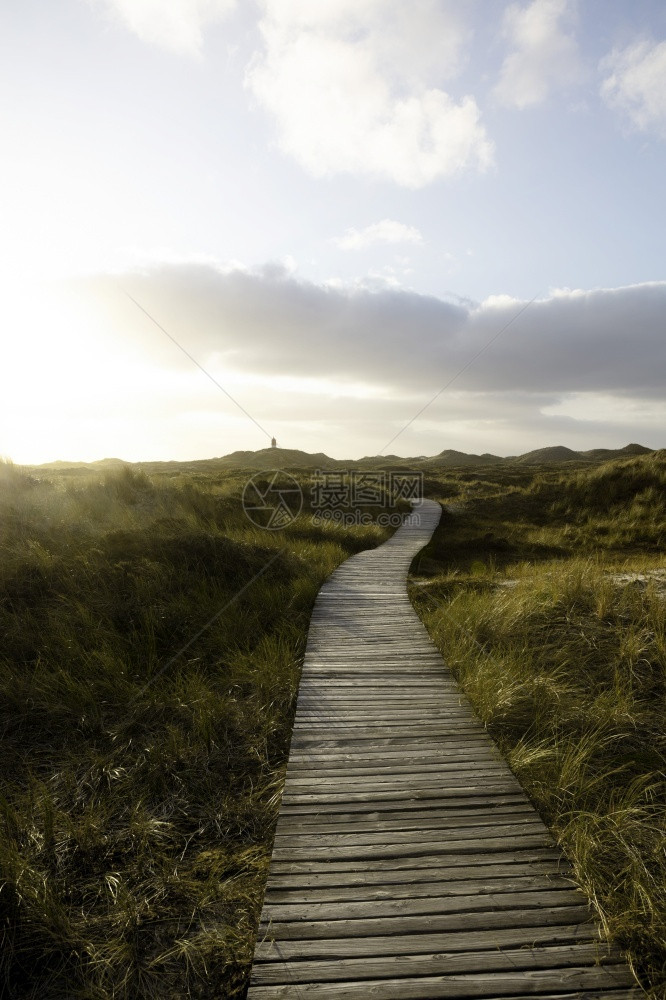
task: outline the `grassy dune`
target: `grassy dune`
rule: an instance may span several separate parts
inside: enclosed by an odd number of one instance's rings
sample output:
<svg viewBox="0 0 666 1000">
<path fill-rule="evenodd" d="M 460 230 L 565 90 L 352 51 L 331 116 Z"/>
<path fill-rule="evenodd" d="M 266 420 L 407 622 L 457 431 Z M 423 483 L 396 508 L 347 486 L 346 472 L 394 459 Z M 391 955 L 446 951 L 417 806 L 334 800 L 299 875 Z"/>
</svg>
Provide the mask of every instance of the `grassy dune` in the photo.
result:
<svg viewBox="0 0 666 1000">
<path fill-rule="evenodd" d="M 103 474 L 52 472 L 45 478 L 0 464 L 0 718 L 3 752 L 0 762 L 0 994 L 14 998 L 66 998 L 241 997 L 244 991 L 270 849 L 309 614 L 320 583 L 349 553 L 379 543 L 388 533 L 374 526 L 343 530 L 328 522 L 316 527 L 305 517 L 276 533 L 253 527 L 241 511 L 240 494 L 247 477 L 238 473 L 145 475 L 128 467 Z"/>
<path fill-rule="evenodd" d="M 416 606 L 476 710 L 574 865 L 577 879 L 589 895 L 606 929 L 624 947 L 641 983 L 656 997 L 666 996 L 666 555 L 666 452 L 577 472 L 539 471 L 508 483 L 503 473 L 441 478 L 439 493 L 447 507 L 434 539 L 415 566 L 428 574 L 410 591 Z"/>
<path fill-rule="evenodd" d="M 268 862 L 310 609 L 321 582 L 349 553 L 381 542 L 388 533 L 376 526 L 345 528 L 304 517 L 277 533 L 256 528 L 243 516 L 240 500 L 245 474 L 210 468 L 91 471 L 59 469 L 39 474 L 0 464 L 0 670 L 3 755 L 0 761 L 0 994 L 12 998 L 242 998 Z M 477 710 L 572 860 L 579 880 L 654 996 L 664 996 L 666 953 L 666 628 L 665 624 L 666 454 L 580 470 L 508 466 L 426 472 L 426 492 L 448 505 L 434 540 L 417 560 L 413 600 Z"/>
</svg>

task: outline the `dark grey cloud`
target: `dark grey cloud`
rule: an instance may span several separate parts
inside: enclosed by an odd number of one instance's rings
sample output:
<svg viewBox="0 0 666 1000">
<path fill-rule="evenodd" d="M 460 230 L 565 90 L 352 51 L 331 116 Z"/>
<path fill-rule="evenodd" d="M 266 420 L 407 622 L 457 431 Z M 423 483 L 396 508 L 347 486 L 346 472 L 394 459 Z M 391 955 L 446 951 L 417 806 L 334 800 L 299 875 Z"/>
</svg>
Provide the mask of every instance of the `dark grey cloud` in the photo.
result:
<svg viewBox="0 0 666 1000">
<path fill-rule="evenodd" d="M 500 297 L 472 306 L 396 289 L 374 290 L 318 285 L 298 279 L 276 264 L 251 272 L 239 268 L 223 271 L 207 264 L 167 265 L 125 276 L 90 279 L 89 286 L 105 309 L 113 312 L 128 339 L 159 355 L 159 364 L 187 364 L 186 360 L 155 330 L 121 291 L 126 288 L 200 363 L 263 374 L 333 378 L 374 384 L 406 398 L 444 386 L 481 351 L 481 354 L 455 382 L 456 389 L 477 392 L 545 393 L 600 392 L 657 397 L 663 392 L 666 369 L 666 282 L 588 291 L 559 292 L 533 303 L 518 316 L 525 303 Z M 486 345 L 509 323 L 494 344 Z"/>
</svg>

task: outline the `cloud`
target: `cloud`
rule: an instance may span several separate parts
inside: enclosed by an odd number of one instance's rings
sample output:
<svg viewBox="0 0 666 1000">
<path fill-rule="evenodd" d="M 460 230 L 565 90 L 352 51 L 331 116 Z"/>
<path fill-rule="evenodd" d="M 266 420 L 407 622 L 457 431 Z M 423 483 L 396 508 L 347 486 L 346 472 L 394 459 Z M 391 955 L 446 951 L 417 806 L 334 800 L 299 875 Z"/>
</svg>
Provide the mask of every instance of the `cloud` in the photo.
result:
<svg viewBox="0 0 666 1000">
<path fill-rule="evenodd" d="M 467 32 L 455 5 L 437 0 L 414 0 L 409 6 L 398 0 L 318 0 L 315 4 L 296 0 L 263 0 L 263 16 L 259 25 L 265 46 L 247 68 L 246 83 L 261 104 L 276 120 L 280 148 L 315 177 L 348 172 L 386 178 L 402 186 L 418 188 L 469 168 L 485 169 L 492 161 L 493 148 L 481 123 L 479 108 L 471 95 L 457 102 L 438 85 L 459 71 Z"/>
<path fill-rule="evenodd" d="M 341 249 L 348 250 L 360 250 L 377 243 L 387 243 L 391 244 L 406 243 L 418 244 L 422 243 L 422 235 L 417 228 L 389 219 L 384 219 L 377 223 L 372 224 L 361 230 L 349 228 L 342 237 L 335 238 L 332 242 Z"/>
<path fill-rule="evenodd" d="M 479 304 L 453 303 L 404 289 L 327 286 L 300 280 L 284 268 L 270 267 L 255 271 L 193 264 L 189 267 L 169 265 L 126 277 L 121 284 L 177 338 L 183 336 L 204 365 L 214 355 L 231 369 L 255 373 L 364 382 L 403 396 L 441 387 L 480 354 L 456 381 L 456 387 L 470 392 L 532 392 L 561 394 L 576 392 L 633 393 L 652 398 L 663 391 L 666 367 L 666 339 L 663 335 L 663 316 L 666 309 L 666 281 L 610 289 L 557 291 L 525 308 L 526 302 L 499 295 Z M 124 310 L 116 325 L 136 328 L 141 316 L 121 292 L 117 278 L 94 279 L 95 295 L 103 294 L 106 314 L 121 304 Z M 178 364 L 181 358 L 167 342 L 165 346 Z M 490 347 L 486 347 L 503 327 L 507 328 Z"/>
<path fill-rule="evenodd" d="M 236 6 L 236 0 L 92 0 L 99 6 L 103 7 L 143 41 L 179 54 L 199 55 L 202 47 L 204 29 L 207 25 L 224 19 Z"/>
<path fill-rule="evenodd" d="M 608 106 L 623 113 L 636 128 L 643 131 L 652 131 L 666 138 L 666 41 L 656 42 L 641 40 L 621 50 L 615 50 L 603 60 L 600 67 L 607 75 L 601 84 L 601 95 Z"/>
<path fill-rule="evenodd" d="M 572 26 L 575 19 L 575 7 L 571 0 L 533 0 L 527 7 L 513 2 L 507 9 L 504 18 L 504 34 L 512 48 L 502 64 L 499 81 L 493 90 L 496 98 L 502 105 L 523 109 L 541 104 L 554 89 L 573 84 L 581 80 L 582 70 Z"/>
<path fill-rule="evenodd" d="M 653 447 L 664 446 L 666 340 L 663 336 L 666 282 L 597 290 L 561 289 L 530 305 L 500 294 L 480 303 L 454 303 L 400 289 L 327 286 L 300 280 L 284 266 L 270 265 L 256 270 L 200 263 L 160 265 L 126 274 L 73 279 L 64 291 L 72 308 L 53 323 L 57 304 L 33 295 L 34 315 L 16 328 L 9 363 L 16 376 L 0 401 L 14 436 L 4 450 L 18 461 L 37 461 L 38 455 L 103 457 L 104 451 L 130 458 L 203 457 L 266 444 L 261 431 L 191 362 L 193 357 L 257 422 L 277 436 L 281 444 L 340 456 L 376 453 L 397 433 L 410 426 L 388 450 L 405 455 L 432 454 L 447 447 L 512 455 L 542 445 L 562 443 L 572 447 L 615 446 L 636 440 Z M 165 334 L 123 293 L 126 289 L 169 334 Z M 36 387 L 33 357 L 47 358 Z M 447 389 L 410 425 L 415 415 L 447 383 Z M 21 298 L 15 316 L 22 321 L 26 306 Z M 118 420 L 118 403 L 130 419 Z M 37 425 L 46 427 L 48 450 Z"/>
</svg>

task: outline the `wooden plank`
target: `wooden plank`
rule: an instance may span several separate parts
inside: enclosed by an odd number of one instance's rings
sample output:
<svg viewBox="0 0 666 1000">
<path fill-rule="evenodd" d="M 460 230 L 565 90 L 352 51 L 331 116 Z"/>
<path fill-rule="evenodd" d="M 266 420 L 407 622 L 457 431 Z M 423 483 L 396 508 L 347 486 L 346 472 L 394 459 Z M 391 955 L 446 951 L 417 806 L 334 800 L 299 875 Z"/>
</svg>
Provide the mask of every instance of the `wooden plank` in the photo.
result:
<svg viewBox="0 0 666 1000">
<path fill-rule="evenodd" d="M 293 752 L 290 756 L 287 769 L 287 773 L 325 766 L 336 770 L 341 766 L 357 767 L 368 766 L 395 767 L 405 763 L 405 756 L 401 751 L 383 749 L 375 751 L 367 748 L 362 755 L 344 750 L 320 752 L 311 751 L 302 753 Z M 453 744 L 436 744 L 429 748 L 415 747 L 410 751 L 409 758 L 410 766 L 414 764 L 442 763 L 451 765 L 460 759 L 460 747 Z M 494 750 L 479 742 L 467 747 L 465 758 L 471 762 L 496 762 L 498 758 Z"/>
<path fill-rule="evenodd" d="M 435 758 L 404 764 L 400 764 L 383 760 L 359 762 L 354 765 L 349 764 L 332 767 L 312 762 L 304 768 L 291 767 L 286 770 L 291 784 L 305 780 L 311 775 L 319 779 L 327 778 L 352 779 L 371 777 L 375 780 L 390 780 L 401 775 L 413 775 L 444 774 L 457 776 L 487 774 L 503 774 L 501 764 L 493 759 L 468 761 L 461 763 L 445 758 L 439 760 Z"/>
<path fill-rule="evenodd" d="M 416 887 L 421 882 L 435 883 L 441 881 L 454 886 L 458 881 L 471 880 L 480 882 L 489 879 L 501 879 L 509 882 L 517 878 L 547 875 L 569 877 L 569 869 L 559 864 L 557 858 L 548 861 L 532 862 L 529 868 L 529 875 L 525 876 L 525 869 L 522 865 L 500 864 L 453 866 L 442 864 L 438 866 L 420 868 L 371 870 L 362 871 L 301 873 L 292 871 L 287 874 L 273 873 L 266 894 L 281 889 L 298 889 L 302 887 L 349 887 L 358 886 L 367 887 L 379 885 L 388 891 L 403 883 Z"/>
<path fill-rule="evenodd" d="M 358 828 L 342 829 L 339 823 L 326 831 L 318 823 L 315 828 L 298 823 L 281 823 L 275 836 L 282 846 L 302 844 L 311 839 L 323 846 L 326 842 L 339 846 L 352 841 L 362 843 L 395 843 L 414 839 L 416 829 L 427 840 L 459 839 L 491 833 L 495 836 L 508 835 L 510 829 L 520 833 L 529 832 L 542 832 L 546 830 L 540 818 L 527 814 L 520 816 L 495 817 L 481 816 L 467 816 L 447 823 L 444 831 L 439 815 L 430 820 L 425 816 L 406 822 L 395 821 L 389 824 L 358 824 Z"/>
<path fill-rule="evenodd" d="M 372 715 L 366 712 L 358 716 L 352 716 L 348 713 L 322 714 L 311 713 L 305 717 L 299 714 L 296 718 L 296 724 L 304 726 L 307 731 L 347 729 L 353 731 L 358 729 L 369 730 L 392 728 L 397 724 L 403 729 L 423 729 L 426 724 L 423 720 L 423 711 L 406 712 L 400 713 L 394 710 L 390 713 Z M 464 712 L 442 711 L 429 709 L 428 714 L 428 725 L 438 725 L 446 728 L 463 720 L 469 729 L 469 725 Z"/>
<path fill-rule="evenodd" d="M 254 980 L 257 985 L 289 982 L 294 983 L 318 983 L 381 978 L 392 979 L 414 976 L 437 976 L 476 972 L 498 972 L 514 970 L 562 970 L 588 963 L 593 966 L 607 958 L 607 950 L 598 942 L 578 942 L 574 945 L 544 945 L 537 948 L 492 949 L 488 951 L 454 952 L 449 954 L 423 953 L 404 955 L 384 955 L 376 958 L 371 956 L 338 960 L 317 960 L 281 961 L 261 964 L 257 967 Z M 610 964 L 618 964 L 611 959 Z"/>
<path fill-rule="evenodd" d="M 530 909 L 519 908 L 494 911 L 482 910 L 462 912 L 420 914 L 395 917 L 377 917 L 349 920 L 273 921 L 261 923 L 259 930 L 259 940 L 271 938 L 277 941 L 292 940 L 334 939 L 353 936 L 358 937 L 391 936 L 448 931 L 461 931 L 498 928 L 503 929 L 509 928 L 569 924 L 575 922 L 587 922 L 590 918 L 589 907 L 570 903 L 556 906 L 541 906 Z"/>
<path fill-rule="evenodd" d="M 408 842 L 397 840 L 394 844 L 389 837 L 385 842 L 368 844 L 363 843 L 321 846 L 315 845 L 281 847 L 279 843 L 274 847 L 273 856 L 276 861 L 301 858 L 309 860 L 321 860 L 347 859 L 351 860 L 376 859 L 401 856 L 414 857 L 421 855 L 487 853 L 505 853 L 509 845 L 513 853 L 522 848 L 529 849 L 552 846 L 552 840 L 546 832 L 528 833 L 511 836 L 509 844 L 504 837 L 479 836 L 462 839 L 444 839 L 432 841 L 412 838 Z"/>
<path fill-rule="evenodd" d="M 373 901 L 356 901 L 337 903 L 276 904 L 266 903 L 262 911 L 262 922 L 279 921 L 335 920 L 341 922 L 356 919 L 424 914 L 460 913 L 475 910 L 527 909 L 542 906 L 580 905 L 582 897 L 579 890 L 564 888 L 544 891 L 538 895 L 531 892 L 497 892 L 480 895 L 476 894 L 465 896 L 440 896 L 432 898 L 388 899 Z"/>
<path fill-rule="evenodd" d="M 370 804 L 367 799 L 360 801 L 334 801 L 327 803 L 298 803 L 282 802 L 281 812 L 285 815 L 313 814 L 317 815 L 330 814 L 337 812 L 349 814 L 355 812 L 364 813 L 370 808 L 375 811 L 395 811 L 398 807 L 402 810 L 410 810 L 418 811 L 433 808 L 441 808 L 446 805 L 454 806 L 497 805 L 524 801 L 524 798 L 511 787 L 510 791 L 496 792 L 464 793 L 459 790 L 449 791 L 430 800 L 421 798 L 405 799 L 398 802 L 394 799 L 374 798 Z"/>
<path fill-rule="evenodd" d="M 428 768 L 415 765 L 392 771 L 364 768 L 360 771 L 347 774 L 322 774 L 320 769 L 314 769 L 303 775 L 289 773 L 289 787 L 291 791 L 303 790 L 310 788 L 320 791 L 339 790 L 343 791 L 367 788 L 378 789 L 385 785 L 396 789 L 406 784 L 434 784 L 436 788 L 438 782 L 477 782 L 486 778 L 493 779 L 503 776 L 502 769 L 495 763 L 484 766 L 471 767 L 461 772 L 454 767 L 432 765 Z"/>
<path fill-rule="evenodd" d="M 414 881 L 401 885 L 384 883 L 374 886 L 366 881 L 361 884 L 316 888 L 312 886 L 279 888 L 272 882 L 265 895 L 265 904 L 323 902 L 366 901 L 374 899 L 394 899 L 429 896 L 445 897 L 463 895 L 467 896 L 522 891 L 542 891 L 573 888 L 572 880 L 559 876 L 535 876 L 522 874 L 503 877 L 455 881 L 442 878 L 418 882 Z"/>
<path fill-rule="evenodd" d="M 451 998 L 493 998 L 538 996 L 543 1000 L 596 1000 L 603 989 L 603 1000 L 644 1000 L 644 993 L 631 985 L 631 976 L 624 966 L 602 967 L 590 965 L 584 967 L 548 970 L 516 970 L 508 972 L 479 973 L 411 978 L 370 980 L 336 983 L 299 984 L 297 994 L 293 981 L 285 985 L 251 986 L 247 1000 L 301 1000 L 305 998 L 327 1000 L 447 1000 Z"/>
<path fill-rule="evenodd" d="M 417 770 L 404 772 L 391 777 L 380 772 L 376 774 L 344 775 L 337 777 L 326 775 L 319 775 L 316 771 L 296 777 L 291 775 L 289 782 L 289 796 L 301 796 L 305 794 L 322 795 L 332 793 L 351 794 L 369 789 L 374 792 L 397 791 L 406 788 L 415 788 L 431 789 L 436 793 L 442 788 L 453 788 L 457 790 L 465 788 L 477 787 L 487 781 L 496 783 L 505 777 L 497 768 L 481 768 L 458 775 L 453 769 L 447 769 L 424 771 Z"/>
<path fill-rule="evenodd" d="M 533 814 L 528 811 L 524 805 L 512 811 L 497 810 L 489 812 L 434 810 L 414 815 L 409 813 L 396 813 L 392 819 L 383 820 L 378 817 L 385 814 L 375 814 L 375 818 L 366 818 L 366 814 L 358 814 L 353 825 L 354 834 L 396 830 L 418 830 L 441 829 L 444 819 L 448 831 L 467 825 L 492 827 L 497 823 L 532 819 Z M 282 817 L 278 823 L 276 836 L 291 832 L 335 833 L 341 830 L 349 830 L 348 822 L 332 822 L 326 819 L 309 818 L 309 822 L 303 822 L 300 817 Z"/>
<path fill-rule="evenodd" d="M 433 741 L 427 746 L 414 745 L 410 748 L 409 761 L 419 761 L 427 758 L 434 759 L 454 758 L 459 760 L 463 753 L 470 759 L 476 759 L 477 755 L 497 760 L 496 750 L 481 736 L 463 740 L 452 738 L 445 741 L 441 740 Z M 298 751 L 294 750 L 289 759 L 289 768 L 307 766 L 311 763 L 328 760 L 353 762 L 382 760 L 388 763 L 406 759 L 401 749 L 365 747 L 362 758 L 357 750 L 341 749 L 313 749 Z"/>
<path fill-rule="evenodd" d="M 443 729 L 441 727 L 431 732 L 421 733 L 406 733 L 399 735 L 374 736 L 367 739 L 360 737 L 328 737 L 317 735 L 309 739 L 303 735 L 294 740 L 295 751 L 309 753 L 330 750 L 339 750 L 360 753 L 381 749 L 394 749 L 403 752 L 421 748 L 436 748 L 448 745 L 462 747 L 468 736 L 462 737 L 463 731 Z M 469 735 L 470 743 L 475 734 L 472 730 Z M 479 741 L 483 736 L 479 735 Z"/>
<path fill-rule="evenodd" d="M 486 784 L 479 782 L 458 787 L 454 786 L 441 787 L 435 783 L 424 784 L 414 787 L 375 788 L 372 796 L 365 791 L 321 792 L 308 792 L 292 791 L 287 784 L 283 798 L 284 807 L 309 804 L 340 803 L 349 807 L 354 803 L 361 803 L 365 805 L 374 798 L 380 799 L 385 803 L 391 802 L 431 800 L 438 801 L 449 798 L 482 797 L 486 790 L 491 793 L 508 793 L 516 789 L 516 783 L 508 778 L 504 781 L 495 780 Z"/>
<path fill-rule="evenodd" d="M 281 832 L 276 835 L 275 844 L 284 850 L 290 847 L 306 849 L 313 846 L 335 848 L 359 845 L 378 845 L 413 844 L 415 836 L 413 829 L 406 830 L 375 833 L 350 830 L 344 833 L 331 833 Z M 444 830 L 440 826 L 430 829 L 420 829 L 418 838 L 420 844 L 457 842 L 464 840 L 492 839 L 493 843 L 496 839 L 515 838 L 533 834 L 539 836 L 547 834 L 543 824 L 536 816 L 519 824 L 495 824 L 490 826 L 476 825 Z"/>
<path fill-rule="evenodd" d="M 393 725 L 380 724 L 357 727 L 324 727 L 321 731 L 315 727 L 308 727 L 294 738 L 294 747 L 298 749 L 313 746 L 348 745 L 357 746 L 361 752 L 367 744 L 385 745 L 383 740 L 390 739 L 389 746 L 397 740 L 422 742 L 424 737 L 434 737 L 434 742 L 456 736 L 460 739 L 461 734 L 478 731 L 478 724 L 474 722 L 455 721 L 444 723 L 434 719 L 433 722 L 410 725 L 397 722 Z"/>
<path fill-rule="evenodd" d="M 463 854 L 425 854 L 397 855 L 387 858 L 380 858 L 345 860 L 333 858 L 321 861 L 291 857 L 285 861 L 274 859 L 270 869 L 277 874 L 295 873 L 304 874 L 358 873 L 407 871 L 431 867 L 448 868 L 465 868 L 473 865 L 479 867 L 481 878 L 486 865 L 504 865 L 507 869 L 522 865 L 528 870 L 532 864 L 554 860 L 561 864 L 561 853 L 552 845 L 546 848 L 496 851 L 498 852 L 467 852 Z"/>
<path fill-rule="evenodd" d="M 255 961 L 285 961 L 301 959 L 326 960 L 370 956 L 431 953 L 475 952 L 495 948 L 528 947 L 598 940 L 598 928 L 591 922 L 499 929 L 495 928 L 476 931 L 455 931 L 439 933 L 408 934 L 379 937 L 356 937 L 273 942 L 269 939 L 258 943 L 255 953 Z"/>
</svg>

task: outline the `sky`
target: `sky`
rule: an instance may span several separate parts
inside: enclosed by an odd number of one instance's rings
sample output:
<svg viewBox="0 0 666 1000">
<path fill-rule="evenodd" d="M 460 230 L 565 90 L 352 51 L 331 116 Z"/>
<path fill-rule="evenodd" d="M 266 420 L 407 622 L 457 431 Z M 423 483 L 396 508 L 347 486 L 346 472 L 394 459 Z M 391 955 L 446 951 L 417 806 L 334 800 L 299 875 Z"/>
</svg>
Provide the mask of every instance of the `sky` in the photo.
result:
<svg viewBox="0 0 666 1000">
<path fill-rule="evenodd" d="M 431 455 L 447 449 L 508 455 L 559 443 L 581 450 L 634 443 L 664 448 L 666 348 L 666 7 L 661 0 L 248 0 L 6 0 L 0 3 L 0 358 L 0 454 L 20 464 L 119 457 L 128 461 L 208 458 L 277 444 L 341 458 L 380 454 Z"/>
</svg>

